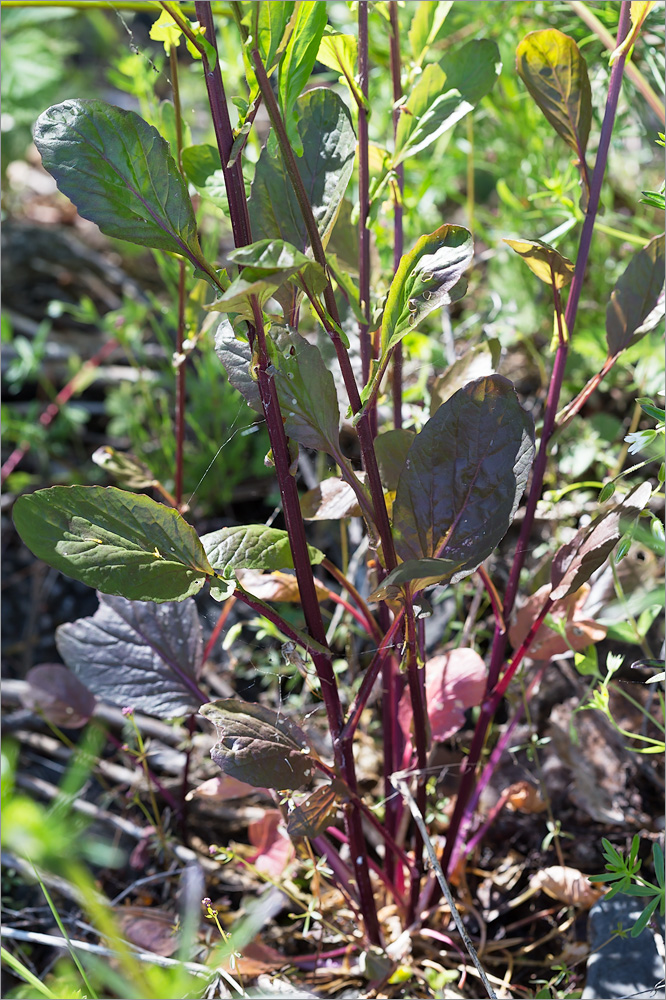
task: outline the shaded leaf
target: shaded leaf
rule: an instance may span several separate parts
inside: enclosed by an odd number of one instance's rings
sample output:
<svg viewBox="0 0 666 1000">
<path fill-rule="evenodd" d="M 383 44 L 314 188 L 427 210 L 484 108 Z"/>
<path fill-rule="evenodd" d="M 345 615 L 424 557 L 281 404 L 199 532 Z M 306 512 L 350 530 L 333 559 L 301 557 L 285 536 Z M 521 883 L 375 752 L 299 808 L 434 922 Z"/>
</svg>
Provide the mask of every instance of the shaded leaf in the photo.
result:
<svg viewBox="0 0 666 1000">
<path fill-rule="evenodd" d="M 340 98 L 330 89 L 314 88 L 298 99 L 299 133 L 303 146 L 303 155 L 298 162 L 298 169 L 308 194 L 322 242 L 326 246 L 352 172 L 356 146 L 356 139 L 348 110 Z M 248 205 L 253 235 L 257 238 L 282 239 L 303 251 L 308 247 L 307 230 L 275 140 L 272 135 L 261 153 L 256 169 Z"/>
<path fill-rule="evenodd" d="M 431 63 L 425 69 L 410 93 L 406 103 L 402 106 L 395 141 L 395 149 L 392 161 L 393 167 L 426 148 L 467 114 L 474 107 L 470 102 L 464 99 L 459 90 L 448 85 L 445 72 L 437 64 Z"/>
<path fill-rule="evenodd" d="M 564 257 L 554 248 L 539 240 L 512 239 L 504 238 L 504 242 L 522 258 L 533 273 L 542 281 L 552 286 L 554 282 L 556 288 L 561 289 L 570 283 L 573 277 L 575 266 L 568 258 Z"/>
<path fill-rule="evenodd" d="M 665 239 L 662 233 L 653 239 L 643 248 L 634 255 L 612 291 L 606 313 L 606 332 L 609 356 L 614 356 L 636 343 L 658 323 L 664 314 L 664 251 Z"/>
<path fill-rule="evenodd" d="M 268 602 L 300 603 L 300 593 L 295 575 L 277 571 L 267 574 L 252 570 L 240 570 L 238 574 L 238 580 L 243 589 L 253 596 Z M 315 591 L 320 602 L 329 599 L 329 591 L 315 579 Z"/>
<path fill-rule="evenodd" d="M 393 508 L 393 519 L 397 554 L 404 560 L 440 557 L 457 564 L 461 573 L 470 573 L 493 551 L 511 524 L 526 483 L 532 459 L 534 434 L 532 418 L 521 408 L 512 384 L 502 376 L 494 375 L 468 383 L 441 406 L 416 437 L 410 449 L 401 475 Z"/>
<path fill-rule="evenodd" d="M 248 569 L 270 571 L 278 569 L 293 568 L 293 560 L 287 531 L 259 525 L 242 525 L 224 528 L 201 536 L 202 545 L 213 568 L 225 578 L 233 578 L 238 569 Z M 311 563 L 318 564 L 325 558 L 324 553 L 312 546 L 308 546 Z"/>
<path fill-rule="evenodd" d="M 230 384 L 235 390 L 239 391 L 251 408 L 263 416 L 263 408 L 258 383 L 252 376 L 251 369 L 252 363 L 252 351 L 248 342 L 238 337 L 229 319 L 225 316 L 220 323 L 215 334 L 215 350 L 226 372 Z"/>
<path fill-rule="evenodd" d="M 282 814 L 279 809 L 272 809 L 265 812 L 262 818 L 251 823 L 248 828 L 248 837 L 251 844 L 258 849 L 254 852 L 248 855 L 247 860 L 259 871 L 274 880 L 280 879 L 288 866 L 294 859 L 296 855 L 295 847 L 289 838 L 283 819 Z"/>
<path fill-rule="evenodd" d="M 45 167 L 55 178 L 61 191 L 71 199 L 82 216 L 96 223 L 104 234 L 141 245 L 185 255 L 196 264 L 201 258 L 195 218 L 186 187 L 166 142 L 155 129 L 134 112 L 124 110 L 99 100 L 70 100 L 49 109 L 38 118 L 34 132 L 34 139 Z"/>
<path fill-rule="evenodd" d="M 187 178 L 197 189 L 199 193 L 223 211 L 228 212 L 228 202 L 225 183 L 219 153 L 216 147 L 209 144 L 198 144 L 185 147 L 182 152 L 183 169 Z"/>
<path fill-rule="evenodd" d="M 292 31 L 278 69 L 278 96 L 289 139 L 297 155 L 301 156 L 305 145 L 297 125 L 300 115 L 297 99 L 308 81 L 312 72 L 327 21 L 327 9 L 325 4 L 311 0 L 303 0 L 297 5 L 292 21 Z"/>
<path fill-rule="evenodd" d="M 584 606 L 591 590 L 585 583 L 581 588 L 563 599 L 556 601 L 550 610 L 549 617 L 564 627 L 564 635 L 544 624 L 540 627 L 530 645 L 528 655 L 535 660 L 546 660 L 569 651 L 581 652 L 590 646 L 603 640 L 607 632 L 606 627 L 585 616 Z M 516 615 L 509 631 L 509 637 L 514 649 L 519 648 L 551 592 L 550 584 L 546 584 L 528 598 Z"/>
<path fill-rule="evenodd" d="M 577 155 L 583 161 L 590 129 L 592 109 L 590 84 L 585 60 L 573 39 L 554 28 L 529 33 L 519 44 L 516 53 L 517 70 L 531 95 L 551 125 Z"/>
<path fill-rule="evenodd" d="M 318 486 L 302 495 L 300 499 L 301 512 L 304 519 L 309 520 L 337 520 L 348 517 L 361 517 L 361 510 L 355 492 L 344 480 L 335 477 L 331 477 L 322 481 Z"/>
<path fill-rule="evenodd" d="M 461 297 L 466 292 L 466 284 L 462 279 L 463 273 L 471 262 L 473 255 L 473 243 L 471 235 L 467 229 L 458 226 L 444 225 L 431 234 L 421 236 L 413 249 L 402 257 L 390 287 L 382 320 L 381 337 L 381 358 L 433 311 Z"/>
<path fill-rule="evenodd" d="M 410 583 L 412 592 L 425 588 L 452 578 L 454 574 L 462 568 L 460 561 L 438 558 L 425 558 L 421 559 L 409 559 L 403 562 L 386 576 L 380 585 L 369 597 L 369 601 L 392 600 L 398 599 L 405 584 Z"/>
<path fill-rule="evenodd" d="M 573 539 L 559 549 L 554 558 L 551 569 L 551 581 L 553 588 L 550 596 L 554 600 L 562 599 L 577 591 L 605 561 L 626 530 L 627 522 L 631 522 L 646 505 L 650 498 L 652 491 L 650 482 L 644 482 L 633 490 L 614 508 L 577 532 Z"/>
<path fill-rule="evenodd" d="M 447 52 L 439 62 L 439 67 L 445 71 L 447 89 L 454 88 L 458 90 L 464 99 L 473 105 L 477 105 L 482 98 L 491 91 L 502 69 L 501 57 L 496 43 L 488 39 L 474 39 L 460 47 L 456 46 Z"/>
<path fill-rule="evenodd" d="M 275 380 L 282 415 L 287 435 L 302 445 L 320 451 L 325 451 L 334 456 L 339 455 L 339 427 L 340 419 L 337 394 L 333 375 L 326 365 L 317 347 L 296 333 L 284 330 L 278 333 L 274 329 L 272 338 L 267 338 L 271 363 L 270 371 Z"/>
<path fill-rule="evenodd" d="M 17 498 L 14 508 L 14 522 L 19 535 L 36 556 L 68 575 L 108 594 L 121 595 L 130 599 L 161 602 L 182 600 L 201 589 L 207 577 L 214 575 L 197 534 L 175 509 L 166 507 L 145 496 L 122 491 L 113 487 L 64 487 L 56 486 Z"/>
<path fill-rule="evenodd" d="M 177 919 L 174 914 L 153 907 L 123 906 L 116 910 L 116 917 L 120 930 L 127 941 L 144 951 L 164 957 L 170 957 L 178 950 L 180 943 L 179 937 L 176 931 Z"/>
<path fill-rule="evenodd" d="M 279 789 L 297 789 L 311 785 L 314 775 L 309 741 L 301 729 L 284 716 L 260 705 L 233 700 L 222 700 L 202 705 L 199 713 L 212 722 L 217 731 L 218 741 L 211 751 L 211 757 L 221 768 L 224 773 L 256 787 Z"/>
<path fill-rule="evenodd" d="M 414 439 L 414 431 L 402 429 L 392 429 L 381 434 L 376 438 L 374 444 L 382 485 L 391 492 L 396 490 L 400 474 L 404 465 L 407 453 Z"/>
<path fill-rule="evenodd" d="M 343 797 L 345 793 L 344 785 L 338 780 L 318 788 L 296 803 L 290 808 L 287 823 L 287 830 L 291 837 L 301 837 L 314 838 L 320 836 L 329 824 L 331 815 L 335 811 L 339 798 Z"/>
<path fill-rule="evenodd" d="M 98 698 L 120 705 L 132 707 L 153 715 L 170 718 L 189 714 L 197 710 L 202 696 L 196 683 L 202 669 L 203 647 L 200 623 L 195 601 L 157 604 L 98 594 L 100 605 L 93 616 L 62 625 L 56 631 L 56 644 L 63 661 Z"/>
<path fill-rule="evenodd" d="M 548 806 L 543 800 L 541 796 L 539 787 L 532 784 L 529 781 L 523 780 L 512 784 L 502 793 L 502 797 L 507 796 L 506 803 L 508 808 L 514 811 L 519 811 L 528 814 L 537 814 L 547 810 Z"/>
<path fill-rule="evenodd" d="M 441 375 L 436 378 L 431 389 L 431 398 L 430 415 L 432 416 L 441 405 L 469 381 L 493 374 L 498 364 L 501 351 L 501 346 L 498 340 L 492 339 L 470 348 L 459 358 Z"/>
<path fill-rule="evenodd" d="M 420 2 L 412 19 L 408 34 L 413 60 L 417 66 L 421 66 L 425 56 L 441 29 L 452 6 L 452 0 L 440 0 L 440 2 L 431 2 Z"/>
<path fill-rule="evenodd" d="M 61 664 L 40 664 L 29 670 L 26 676 L 27 688 L 21 699 L 24 708 L 42 715 L 50 723 L 57 726 L 71 729 L 82 728 L 93 715 L 96 699 L 94 695 L 71 671 Z"/>
</svg>

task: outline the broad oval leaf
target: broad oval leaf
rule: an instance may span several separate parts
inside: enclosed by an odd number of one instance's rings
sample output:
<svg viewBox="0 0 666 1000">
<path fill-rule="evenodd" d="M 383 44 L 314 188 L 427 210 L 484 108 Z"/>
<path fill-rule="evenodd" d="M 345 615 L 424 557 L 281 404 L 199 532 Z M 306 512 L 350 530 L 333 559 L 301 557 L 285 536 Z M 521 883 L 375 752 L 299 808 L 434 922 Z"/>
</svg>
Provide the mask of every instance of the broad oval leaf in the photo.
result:
<svg viewBox="0 0 666 1000">
<path fill-rule="evenodd" d="M 478 344 L 470 348 L 459 358 L 441 375 L 436 378 L 431 389 L 431 396 L 430 415 L 432 416 L 441 405 L 468 382 L 481 377 L 493 374 L 497 367 L 502 347 L 497 339 L 491 339 L 483 343 Z"/>
<path fill-rule="evenodd" d="M 229 319 L 225 317 L 220 323 L 215 334 L 215 351 L 226 372 L 230 385 L 242 395 L 250 407 L 258 413 L 263 416 L 263 408 L 258 383 L 252 376 L 251 368 L 252 364 L 252 350 L 248 342 L 238 337 Z"/>
<path fill-rule="evenodd" d="M 408 158 L 426 148 L 467 114 L 474 106 L 463 98 L 459 90 L 448 85 L 445 72 L 436 64 L 430 63 L 425 69 L 402 107 L 395 138 L 395 150 L 392 161 L 394 168 Z"/>
<path fill-rule="evenodd" d="M 346 790 L 342 782 L 337 780 L 322 786 L 303 797 L 289 809 L 287 824 L 287 830 L 290 836 L 313 838 L 320 836 L 329 824 L 331 816 L 337 806 L 339 801 L 345 797 Z"/>
<path fill-rule="evenodd" d="M 260 705 L 230 699 L 204 704 L 198 712 L 213 724 L 217 731 L 218 741 L 211 751 L 211 756 L 224 773 L 254 786 L 276 789 L 297 789 L 309 786 L 313 780 L 315 772 L 311 757 L 309 740 L 300 728 L 283 715 Z"/>
<path fill-rule="evenodd" d="M 30 669 L 26 675 L 27 689 L 21 696 L 23 707 L 41 715 L 50 723 L 57 726 L 71 729 L 84 727 L 91 718 L 95 709 L 96 700 L 95 695 L 68 669 L 60 663 L 39 664 Z"/>
<path fill-rule="evenodd" d="M 440 2 L 431 2 L 428 0 L 420 2 L 412 19 L 408 34 L 413 60 L 417 66 L 421 66 L 424 59 L 440 31 L 452 6 L 452 0 L 440 0 Z"/>
<path fill-rule="evenodd" d="M 520 406 L 512 383 L 498 374 L 468 383 L 443 404 L 416 437 L 410 449 L 401 475 L 393 508 L 393 521 L 397 552 L 401 559 L 443 558 L 459 565 L 455 579 L 472 572 L 495 548 L 510 526 L 526 483 L 534 450 L 534 432 L 532 419 Z"/>
<path fill-rule="evenodd" d="M 267 338 L 271 362 L 269 371 L 275 380 L 282 415 L 287 435 L 305 447 L 327 452 L 334 457 L 339 456 L 339 430 L 340 416 L 335 382 L 331 371 L 327 368 L 318 348 L 295 332 L 273 330 L 273 338 Z"/>
<path fill-rule="evenodd" d="M 497 44 L 489 39 L 474 39 L 460 47 L 456 46 L 450 49 L 438 63 L 446 75 L 446 88 L 457 88 L 464 99 L 476 106 L 482 98 L 491 91 L 502 68 L 501 56 Z"/>
<path fill-rule="evenodd" d="M 183 169 L 187 178 L 197 189 L 200 194 L 228 214 L 228 201 L 219 152 L 216 147 L 209 144 L 197 144 L 184 147 L 182 154 Z"/>
<path fill-rule="evenodd" d="M 104 234 L 135 243 L 184 255 L 197 265 L 201 258 L 195 218 L 186 187 L 166 142 L 155 129 L 134 112 L 121 109 L 100 100 L 70 100 L 50 108 L 39 117 L 35 126 L 34 139 L 45 167 L 55 178 L 61 191 L 71 199 L 82 216 L 95 222 Z"/>
<path fill-rule="evenodd" d="M 214 575 L 197 534 L 178 512 L 145 496 L 126 492 L 113 487 L 56 486 L 17 498 L 14 508 L 14 523 L 21 538 L 36 556 L 66 574 L 107 594 L 124 596 L 128 599 L 159 602 L 180 601 L 200 590 L 208 576 Z"/>
<path fill-rule="evenodd" d="M 575 265 L 551 246 L 539 240 L 513 239 L 504 238 L 504 242 L 522 258 L 533 273 L 542 281 L 560 290 L 571 282 L 575 269 Z"/>
<path fill-rule="evenodd" d="M 234 577 L 238 569 L 249 569 L 266 571 L 293 568 L 293 561 L 288 535 L 286 531 L 260 524 L 227 527 L 201 536 L 201 541 L 209 561 L 213 568 L 226 579 Z M 312 546 L 308 546 L 309 556 L 312 564 L 319 564 L 325 557 L 324 553 Z"/>
<path fill-rule="evenodd" d="M 586 526 L 578 531 L 571 541 L 560 548 L 554 557 L 551 569 L 551 581 L 553 588 L 550 595 L 553 600 L 560 600 L 577 591 L 605 561 L 622 536 L 628 525 L 648 503 L 653 489 L 648 481 L 633 489 L 615 508 L 603 515 L 590 525 Z"/>
<path fill-rule="evenodd" d="M 170 718 L 191 714 L 197 710 L 202 698 L 197 683 L 203 663 L 203 644 L 197 607 L 193 600 L 157 605 L 150 602 L 132 601 L 99 593 L 99 609 L 91 616 L 60 626 L 56 632 L 56 646 L 68 668 L 99 698 L 123 706 L 132 707 L 159 717 Z"/>
<path fill-rule="evenodd" d="M 253 278 L 265 277 L 276 274 L 281 275 L 287 272 L 293 273 L 299 269 L 310 264 L 311 260 L 290 243 L 279 239 L 263 239 L 230 252 L 227 256 L 243 269 L 243 273 L 246 278 Z"/>
<path fill-rule="evenodd" d="M 516 56 L 517 70 L 531 95 L 551 125 L 583 162 L 590 129 L 592 112 L 591 93 L 586 62 L 573 39 L 556 29 L 547 29 L 529 33 L 518 45 Z"/>
<path fill-rule="evenodd" d="M 643 248 L 634 255 L 612 291 L 606 313 L 606 328 L 608 353 L 611 358 L 636 343 L 646 334 L 657 325 L 664 313 L 664 256 L 665 236 L 661 234 L 653 239 Z"/>
<path fill-rule="evenodd" d="M 482 657 L 472 649 L 461 647 L 431 658 L 425 662 L 426 701 L 432 738 L 439 741 L 447 740 L 465 724 L 465 710 L 480 704 L 484 696 L 487 677 L 487 669 Z M 405 736 L 409 741 L 412 716 L 410 691 L 407 685 L 400 702 L 397 716 Z"/>
<path fill-rule="evenodd" d="M 402 257 L 390 287 L 382 320 L 381 337 L 381 358 L 433 311 L 461 297 L 466 292 L 466 284 L 462 278 L 473 257 L 473 243 L 471 234 L 464 227 L 444 225 L 431 234 L 422 236 L 411 251 Z"/>
<path fill-rule="evenodd" d="M 552 628 L 544 621 L 529 645 L 528 656 L 534 660 L 547 660 L 570 651 L 580 652 L 603 640 L 607 633 L 607 628 L 586 616 L 584 607 L 590 592 L 590 585 L 584 584 L 581 588 L 563 599 L 556 601 L 550 609 L 547 621 L 559 625 L 564 634 Z M 514 649 L 518 649 L 529 633 L 535 620 L 550 596 L 551 586 L 546 584 L 529 597 L 516 614 L 509 631 L 509 639 Z"/>
</svg>

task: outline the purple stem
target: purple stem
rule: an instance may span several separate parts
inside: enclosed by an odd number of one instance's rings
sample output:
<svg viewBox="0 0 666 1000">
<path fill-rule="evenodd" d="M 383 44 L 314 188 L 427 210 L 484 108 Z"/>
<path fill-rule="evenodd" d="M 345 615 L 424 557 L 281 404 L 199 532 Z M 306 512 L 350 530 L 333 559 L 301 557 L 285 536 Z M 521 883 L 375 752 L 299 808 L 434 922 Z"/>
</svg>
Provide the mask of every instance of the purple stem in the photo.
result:
<svg viewBox="0 0 666 1000">
<path fill-rule="evenodd" d="M 417 779 L 416 802 L 420 813 L 425 818 L 427 805 L 426 794 L 427 744 L 428 721 L 426 707 L 425 684 L 425 666 L 418 662 L 416 640 L 416 625 L 412 605 L 408 603 L 406 615 L 407 671 L 413 718 L 414 740 L 416 749 Z M 415 866 L 411 873 L 410 907 L 408 912 L 407 925 L 415 920 L 418 903 L 421 879 L 424 871 L 423 858 L 423 842 L 420 831 L 415 827 L 413 837 L 413 846 L 415 861 Z"/>
<path fill-rule="evenodd" d="M 402 98 L 399 23 L 397 0 L 389 0 L 389 11 L 391 31 L 390 42 L 390 62 L 394 105 L 393 114 L 393 126 L 394 140 L 397 130 L 401 111 L 396 105 Z M 394 244 L 393 263 L 394 273 L 396 272 L 403 254 L 403 206 L 404 184 L 404 164 L 400 163 L 395 171 L 397 176 L 396 189 L 394 193 Z M 402 389 L 403 355 L 402 342 L 396 346 L 393 356 L 392 387 L 394 428 L 402 428 Z"/>
<path fill-rule="evenodd" d="M 606 106 L 591 185 L 586 215 L 581 234 L 575 270 L 565 313 L 565 327 L 570 338 L 573 332 L 591 244 L 622 80 L 625 59 L 623 55 L 614 64 L 611 72 Z M 509 620 L 516 597 L 521 571 L 527 551 L 537 504 L 541 495 L 548 456 L 548 443 L 554 429 L 558 403 L 567 359 L 568 340 L 560 338 L 550 382 L 539 449 L 534 467 L 529 496 L 504 600 L 504 621 Z M 496 697 L 498 691 L 506 689 L 507 675 L 514 676 L 510 667 L 499 686 L 498 682 L 509 635 L 497 625 L 495 629 L 487 688 L 487 697 L 478 720 L 469 756 L 465 760 L 456 806 L 451 820 L 442 862 L 443 870 L 447 871 L 474 785 L 474 778 L 487 731 L 501 696 Z M 630 0 L 622 0 L 617 39 L 619 45 L 627 34 L 630 18 Z"/>
<path fill-rule="evenodd" d="M 369 330 L 370 326 L 370 232 L 368 228 L 369 206 L 369 150 L 368 113 L 365 106 L 359 103 L 358 112 L 359 188 L 359 285 L 360 307 L 367 321 L 360 326 L 360 342 L 363 384 L 368 383 L 372 353 L 372 344 Z M 358 66 L 360 91 L 367 100 L 368 96 L 368 5 L 367 0 L 360 0 L 358 7 Z"/>
</svg>

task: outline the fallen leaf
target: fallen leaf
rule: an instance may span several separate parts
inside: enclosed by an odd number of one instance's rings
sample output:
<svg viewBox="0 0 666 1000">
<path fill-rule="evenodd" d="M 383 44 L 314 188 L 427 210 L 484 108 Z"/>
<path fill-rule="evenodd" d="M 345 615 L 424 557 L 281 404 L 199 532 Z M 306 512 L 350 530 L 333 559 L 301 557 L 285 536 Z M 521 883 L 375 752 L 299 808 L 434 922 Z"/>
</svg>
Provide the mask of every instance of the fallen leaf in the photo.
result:
<svg viewBox="0 0 666 1000">
<path fill-rule="evenodd" d="M 565 632 L 566 638 L 545 624 L 541 626 L 529 647 L 528 654 L 533 660 L 546 660 L 558 655 L 564 654 L 571 650 L 579 652 L 605 638 L 608 629 L 585 617 L 583 608 L 590 592 L 590 585 L 584 584 L 578 591 L 554 603 L 549 613 L 552 618 L 565 624 Z M 548 583 L 530 597 L 517 613 L 509 631 L 509 638 L 515 650 L 520 647 L 551 591 L 551 587 Z"/>
<path fill-rule="evenodd" d="M 577 869 L 571 867 L 555 865 L 547 868 L 530 877 L 530 886 L 535 890 L 541 890 L 551 897 L 566 905 L 573 906 L 583 909 L 590 909 L 604 894 L 604 890 L 597 888 L 587 881 L 587 877 Z"/>
<path fill-rule="evenodd" d="M 219 801 L 225 801 L 243 797 L 263 790 L 231 776 L 223 774 L 207 780 L 189 792 L 186 797 L 187 802 L 197 798 L 213 798 Z"/>
<path fill-rule="evenodd" d="M 173 915 L 161 910 L 135 906 L 129 906 L 119 909 L 118 922 L 123 933 L 129 942 L 146 951 L 165 957 L 169 957 L 175 953 L 179 946 L 179 941 L 174 929 L 178 919 Z"/>
<path fill-rule="evenodd" d="M 268 574 L 263 574 L 253 570 L 238 571 L 237 578 L 242 587 L 251 595 L 265 601 L 296 603 L 300 603 L 300 593 L 295 575 L 279 571 Z M 319 602 L 329 598 L 329 591 L 315 580 L 315 588 Z"/>
<path fill-rule="evenodd" d="M 38 713 L 53 725 L 71 729 L 81 728 L 88 722 L 94 711 L 96 699 L 90 690 L 66 667 L 60 664 L 42 664 L 29 670 L 26 676 L 27 688 L 22 697 L 23 706 L 27 709 Z"/>
<path fill-rule="evenodd" d="M 318 486 L 304 494 L 300 499 L 301 513 L 306 520 L 336 520 L 348 517 L 361 517 L 361 510 L 356 495 L 350 485 L 340 478 L 332 477 L 322 481 Z"/>
<path fill-rule="evenodd" d="M 539 813 L 544 811 L 547 807 L 541 797 L 539 788 L 524 780 L 515 783 L 510 786 L 504 794 L 508 793 L 506 804 L 511 810 L 527 813 Z"/>
<path fill-rule="evenodd" d="M 247 856 L 247 861 L 254 865 L 257 870 L 276 880 L 280 878 L 296 854 L 294 846 L 287 833 L 281 812 L 277 810 L 266 810 L 263 818 L 250 824 L 248 828 L 248 836 L 251 844 L 256 847 L 257 851 Z"/>
</svg>

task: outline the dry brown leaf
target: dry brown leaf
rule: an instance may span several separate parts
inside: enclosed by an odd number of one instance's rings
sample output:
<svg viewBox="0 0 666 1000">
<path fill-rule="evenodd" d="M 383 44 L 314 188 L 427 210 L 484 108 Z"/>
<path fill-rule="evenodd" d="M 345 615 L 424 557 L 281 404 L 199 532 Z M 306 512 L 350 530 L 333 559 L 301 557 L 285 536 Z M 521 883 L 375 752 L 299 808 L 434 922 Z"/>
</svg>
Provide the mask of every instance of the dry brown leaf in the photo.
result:
<svg viewBox="0 0 666 1000">
<path fill-rule="evenodd" d="M 508 795 L 506 803 L 509 809 L 526 813 L 538 813 L 543 812 L 547 808 L 546 804 L 542 800 L 539 788 L 526 781 L 520 781 L 511 785 L 506 791 Z"/>
<path fill-rule="evenodd" d="M 300 595 L 295 575 L 279 571 L 267 574 L 263 574 L 254 570 L 243 570 L 238 572 L 238 579 L 245 591 L 263 601 L 274 602 L 300 603 Z M 329 599 L 329 591 L 315 580 L 315 587 L 319 602 Z"/>
<path fill-rule="evenodd" d="M 336 520 L 348 517 L 361 517 L 361 510 L 355 492 L 343 479 L 332 477 L 321 482 L 318 486 L 304 494 L 300 499 L 300 503 L 302 515 L 306 520 Z"/>
<path fill-rule="evenodd" d="M 256 794 L 261 789 L 228 775 L 223 774 L 207 780 L 189 792 L 186 797 L 187 802 L 197 798 L 212 798 L 222 801 L 244 797 L 251 794 Z"/>
<path fill-rule="evenodd" d="M 577 592 L 553 604 L 550 613 L 552 618 L 565 623 L 566 639 L 545 624 L 541 626 L 531 644 L 528 653 L 533 660 L 545 660 L 564 653 L 572 649 L 577 652 L 581 651 L 605 638 L 607 629 L 591 620 L 585 618 L 583 608 L 590 591 L 589 584 L 584 584 Z M 534 621 L 549 595 L 551 587 L 547 584 L 530 597 L 518 612 L 510 628 L 509 639 L 516 650 L 526 637 Z"/>
<path fill-rule="evenodd" d="M 125 906 L 118 911 L 118 921 L 121 929 L 128 942 L 144 950 L 163 957 L 169 957 L 177 951 L 179 944 L 178 936 L 175 932 L 175 926 L 177 919 L 174 915 L 161 910 L 147 907 L 131 906 Z"/>
<path fill-rule="evenodd" d="M 537 873 L 530 878 L 530 887 L 536 891 L 541 890 L 551 897 L 566 905 L 574 906 L 583 909 L 590 909 L 604 894 L 604 890 L 598 888 L 589 882 L 587 877 L 577 869 L 571 867 L 556 865 L 547 868 Z"/>
</svg>

